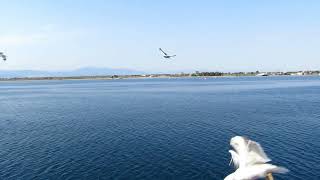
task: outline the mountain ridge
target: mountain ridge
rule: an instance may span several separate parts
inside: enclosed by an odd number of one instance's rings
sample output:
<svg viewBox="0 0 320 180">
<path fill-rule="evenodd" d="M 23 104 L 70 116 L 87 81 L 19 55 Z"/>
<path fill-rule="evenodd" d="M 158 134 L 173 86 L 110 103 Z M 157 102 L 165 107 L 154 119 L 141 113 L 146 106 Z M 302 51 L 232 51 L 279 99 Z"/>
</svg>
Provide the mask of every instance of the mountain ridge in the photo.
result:
<svg viewBox="0 0 320 180">
<path fill-rule="evenodd" d="M 122 75 L 138 75 L 145 74 L 144 72 L 136 70 L 117 68 L 108 68 L 88 67 L 82 67 L 84 68 L 79 68 L 74 70 L 56 71 L 52 71 L 32 70 L 0 70 L 0 78 L 11 78 L 32 77 L 58 77 L 77 76 L 95 76 Z"/>
</svg>

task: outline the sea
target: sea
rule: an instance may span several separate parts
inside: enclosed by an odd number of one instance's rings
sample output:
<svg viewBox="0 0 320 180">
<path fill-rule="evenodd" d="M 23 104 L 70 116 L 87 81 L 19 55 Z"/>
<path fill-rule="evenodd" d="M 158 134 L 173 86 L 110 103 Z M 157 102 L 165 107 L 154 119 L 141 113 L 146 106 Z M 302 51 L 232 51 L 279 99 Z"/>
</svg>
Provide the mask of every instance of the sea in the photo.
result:
<svg viewBox="0 0 320 180">
<path fill-rule="evenodd" d="M 230 163 L 230 139 L 237 135 L 245 136 L 260 143 L 273 164 L 285 167 L 291 171 L 286 174 L 273 174 L 276 180 L 320 180 L 320 76 L 286 76 L 284 77 L 231 77 L 209 78 L 159 78 L 104 80 L 88 80 L 14 81 L 0 82 L 0 180 L 23 180 L 46 179 L 78 180 L 121 179 L 125 180 L 146 179 L 173 179 L 178 180 L 201 179 L 220 180 L 235 170 Z"/>
</svg>

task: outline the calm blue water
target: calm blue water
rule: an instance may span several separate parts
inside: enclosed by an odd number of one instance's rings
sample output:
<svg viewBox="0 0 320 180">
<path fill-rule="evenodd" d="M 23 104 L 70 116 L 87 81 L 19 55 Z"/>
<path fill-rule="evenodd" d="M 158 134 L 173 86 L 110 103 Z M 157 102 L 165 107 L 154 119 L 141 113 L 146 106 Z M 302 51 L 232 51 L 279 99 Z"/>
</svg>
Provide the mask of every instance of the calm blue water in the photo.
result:
<svg viewBox="0 0 320 180">
<path fill-rule="evenodd" d="M 228 165 L 230 158 L 228 151 L 230 138 L 236 135 L 245 135 L 261 143 L 275 164 L 286 167 L 291 170 L 289 174 L 279 176 L 275 179 L 320 179 L 320 77 L 251 77 L 247 78 L 178 79 L 112 80 L 48 81 L 0 82 L 0 179 L 165 179 L 222 179 L 234 169 Z"/>
</svg>

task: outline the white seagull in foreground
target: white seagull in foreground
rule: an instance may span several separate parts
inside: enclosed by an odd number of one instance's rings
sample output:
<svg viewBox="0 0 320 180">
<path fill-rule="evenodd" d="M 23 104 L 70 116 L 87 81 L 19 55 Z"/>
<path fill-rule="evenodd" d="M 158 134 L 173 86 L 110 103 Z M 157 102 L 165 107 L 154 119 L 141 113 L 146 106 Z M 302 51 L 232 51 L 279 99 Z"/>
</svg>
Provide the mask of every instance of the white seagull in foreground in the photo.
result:
<svg viewBox="0 0 320 180">
<path fill-rule="evenodd" d="M 232 157 L 230 162 L 231 164 L 232 160 L 236 168 L 237 168 L 235 172 L 227 176 L 224 180 L 252 180 L 261 178 L 270 177 L 272 173 L 285 173 L 289 171 L 285 168 L 266 163 L 272 161 L 267 156 L 262 148 L 259 143 L 248 139 L 241 136 L 236 136 L 230 139 L 230 144 L 234 150 L 229 150 Z"/>
<path fill-rule="evenodd" d="M 3 54 L 3 52 L 0 52 L 0 57 L 4 60 L 2 61 L 6 61 L 6 55 Z"/>
<path fill-rule="evenodd" d="M 165 55 L 163 57 L 167 59 L 169 59 L 176 56 L 177 55 L 169 55 L 160 48 L 158 49 Z"/>
</svg>

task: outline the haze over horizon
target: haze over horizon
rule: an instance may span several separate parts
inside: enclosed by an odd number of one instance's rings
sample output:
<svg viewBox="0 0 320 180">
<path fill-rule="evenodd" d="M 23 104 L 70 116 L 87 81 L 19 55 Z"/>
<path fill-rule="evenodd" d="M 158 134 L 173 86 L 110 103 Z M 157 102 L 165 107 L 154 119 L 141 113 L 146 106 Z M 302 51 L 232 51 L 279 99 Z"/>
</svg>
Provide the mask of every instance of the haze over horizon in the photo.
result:
<svg viewBox="0 0 320 180">
<path fill-rule="evenodd" d="M 318 50 L 320 43 L 320 1 L 312 0 L 308 1 L 288 0 L 279 1 L 273 0 L 263 2 L 246 0 L 242 1 L 231 0 L 227 1 L 186 1 L 178 0 L 173 2 L 168 0 L 158 1 L 135 0 L 109 1 L 96 0 L 91 2 L 81 1 L 74 2 L 68 1 L 40 1 L 32 0 L 24 2 L 14 0 L 2 2 L 0 37 L 0 50 L 8 54 L 8 61 L 0 63 L 0 70 L 31 70 L 54 71 L 72 70 L 84 67 L 121 68 L 146 72 L 193 71 L 279 71 L 316 70 L 320 69 L 320 57 Z M 171 60 L 164 60 L 158 50 L 159 47 L 178 56 Z"/>
</svg>

